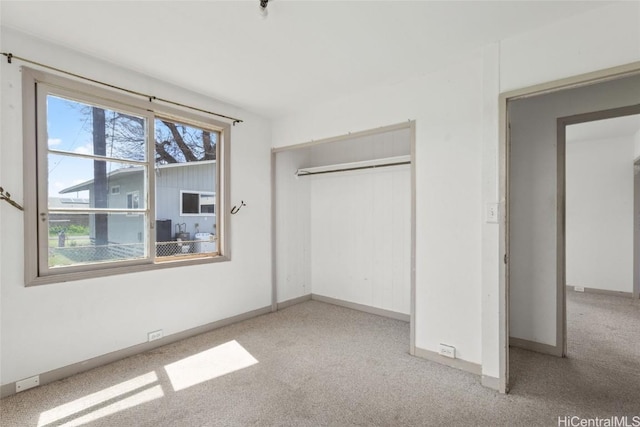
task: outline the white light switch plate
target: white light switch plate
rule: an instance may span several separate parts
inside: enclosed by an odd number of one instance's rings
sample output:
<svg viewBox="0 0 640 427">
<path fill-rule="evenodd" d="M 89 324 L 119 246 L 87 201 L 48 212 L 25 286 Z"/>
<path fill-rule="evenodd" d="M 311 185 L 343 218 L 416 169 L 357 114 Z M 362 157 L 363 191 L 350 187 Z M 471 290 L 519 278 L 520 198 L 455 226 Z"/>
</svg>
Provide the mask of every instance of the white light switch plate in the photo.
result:
<svg viewBox="0 0 640 427">
<path fill-rule="evenodd" d="M 488 223 L 498 223 L 499 221 L 499 204 L 497 203 L 487 203 L 485 207 L 485 221 Z"/>
</svg>

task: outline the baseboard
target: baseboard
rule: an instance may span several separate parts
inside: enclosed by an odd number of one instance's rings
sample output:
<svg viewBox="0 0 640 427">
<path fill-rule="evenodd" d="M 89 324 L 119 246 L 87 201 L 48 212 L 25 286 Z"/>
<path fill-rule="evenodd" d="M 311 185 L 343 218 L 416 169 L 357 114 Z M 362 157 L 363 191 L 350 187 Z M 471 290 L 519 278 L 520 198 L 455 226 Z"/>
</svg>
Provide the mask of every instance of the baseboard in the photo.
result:
<svg viewBox="0 0 640 427">
<path fill-rule="evenodd" d="M 277 303 L 277 309 L 280 310 L 291 306 L 294 305 L 308 301 L 312 299 L 312 295 L 311 294 L 307 294 L 302 296 Z"/>
<path fill-rule="evenodd" d="M 477 375 L 481 375 L 482 368 L 480 364 L 475 363 L 463 360 L 464 359 L 454 359 L 442 356 L 436 352 L 416 347 L 415 350 L 415 356 L 431 361 L 468 372 Z"/>
<path fill-rule="evenodd" d="M 333 298 L 315 294 L 311 294 L 311 299 L 317 301 L 327 303 L 344 307 L 368 313 L 381 316 L 403 321 L 408 322 L 410 321 L 410 315 L 389 310 L 369 306 Z"/>
<path fill-rule="evenodd" d="M 590 293 L 614 296 L 633 298 L 633 292 L 618 291 L 599 289 L 595 288 L 583 287 L 584 293 Z M 572 291 L 576 292 L 581 293 L 581 291 L 575 291 L 575 285 L 566 285 L 568 291 Z"/>
<path fill-rule="evenodd" d="M 541 343 L 519 338 L 513 337 L 509 337 L 509 344 L 510 346 L 519 348 L 544 354 L 546 354 L 558 357 L 562 357 L 562 349 L 556 346 Z"/>
<path fill-rule="evenodd" d="M 495 377 L 485 375 L 481 375 L 481 384 L 486 387 L 500 392 L 505 394 L 506 390 L 505 392 L 501 387 L 501 383 L 500 379 Z"/>
<path fill-rule="evenodd" d="M 112 352 L 70 365 L 39 374 L 40 378 L 40 385 L 51 383 L 89 370 L 115 362 L 131 356 L 145 352 L 166 345 L 223 327 L 259 316 L 271 312 L 271 306 L 269 306 L 193 328 L 180 332 L 166 336 L 158 340 L 143 343 Z M 15 386 L 15 381 L 11 383 L 5 384 L 0 387 L 0 399 L 16 393 Z"/>
</svg>

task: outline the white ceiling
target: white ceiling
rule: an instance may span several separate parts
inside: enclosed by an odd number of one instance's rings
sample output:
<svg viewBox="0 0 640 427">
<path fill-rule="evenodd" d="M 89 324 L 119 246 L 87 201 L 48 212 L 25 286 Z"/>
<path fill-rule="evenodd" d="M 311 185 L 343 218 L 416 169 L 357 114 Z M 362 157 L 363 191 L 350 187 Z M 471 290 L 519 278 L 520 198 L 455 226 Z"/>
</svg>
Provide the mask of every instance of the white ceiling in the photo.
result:
<svg viewBox="0 0 640 427">
<path fill-rule="evenodd" d="M 270 1 L 268 18 L 262 19 L 258 12 L 258 1 L 68 1 L 62 2 L 4 1 L 0 2 L 2 25 L 13 28 L 259 113 L 269 117 L 277 117 L 314 104 L 363 90 L 370 86 L 391 84 L 430 72 L 446 61 L 481 46 L 612 2 L 586 1 L 446 1 Z"/>
<path fill-rule="evenodd" d="M 572 125 L 566 127 L 566 140 L 568 143 L 586 140 L 595 140 L 625 137 L 632 137 L 640 132 L 640 115 L 636 115 L 626 116 L 588 122 Z"/>
</svg>

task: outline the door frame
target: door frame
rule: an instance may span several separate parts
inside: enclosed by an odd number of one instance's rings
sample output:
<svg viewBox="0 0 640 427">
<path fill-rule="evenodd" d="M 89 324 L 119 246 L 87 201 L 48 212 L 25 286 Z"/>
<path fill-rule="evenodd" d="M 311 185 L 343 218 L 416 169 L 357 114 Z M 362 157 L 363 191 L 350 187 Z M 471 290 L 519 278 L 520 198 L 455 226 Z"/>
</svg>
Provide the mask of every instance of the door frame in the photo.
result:
<svg viewBox="0 0 640 427">
<path fill-rule="evenodd" d="M 509 306 L 510 294 L 509 285 L 509 258 L 510 254 L 509 241 L 509 226 L 510 222 L 509 213 L 509 162 L 510 150 L 508 105 L 511 101 L 603 82 L 629 76 L 640 73 L 640 61 L 632 63 L 579 75 L 501 93 L 499 97 L 499 139 L 498 143 L 499 183 L 499 196 L 501 216 L 499 227 L 499 332 L 500 357 L 499 364 L 500 370 L 499 387 L 501 392 L 507 393 L 509 389 L 509 321 L 510 317 Z M 566 348 L 565 320 L 558 328 L 562 334 L 562 340 Z M 564 319 L 564 315 L 560 309 L 557 314 L 559 319 Z"/>
<path fill-rule="evenodd" d="M 557 231 L 557 307 L 558 319 L 561 324 L 557 325 L 557 341 L 562 349 L 562 357 L 566 357 L 567 351 L 567 333 L 566 300 L 567 287 L 566 282 L 566 126 L 606 119 L 640 114 L 640 104 L 635 105 L 592 112 L 557 118 L 557 198 L 558 202 Z M 635 272 L 637 268 L 634 262 L 634 290 L 636 278 Z"/>
<path fill-rule="evenodd" d="M 633 258 L 634 270 L 633 277 L 634 283 L 632 297 L 635 299 L 640 299 L 640 156 L 634 160 L 634 239 Z"/>
</svg>

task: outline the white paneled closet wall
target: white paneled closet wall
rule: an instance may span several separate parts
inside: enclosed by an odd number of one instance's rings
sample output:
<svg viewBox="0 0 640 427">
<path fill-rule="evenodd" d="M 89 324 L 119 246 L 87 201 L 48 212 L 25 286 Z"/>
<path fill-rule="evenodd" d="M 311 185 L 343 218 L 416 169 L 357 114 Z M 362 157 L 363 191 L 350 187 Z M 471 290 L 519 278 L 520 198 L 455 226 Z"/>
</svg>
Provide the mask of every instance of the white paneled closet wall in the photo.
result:
<svg viewBox="0 0 640 427">
<path fill-rule="evenodd" d="M 410 130 L 409 127 L 377 134 L 281 151 L 276 154 L 276 276 L 278 303 L 310 294 L 408 315 L 410 311 L 411 178 L 409 164 L 358 169 L 372 160 L 382 163 L 403 163 L 409 161 L 410 149 Z M 345 165 L 352 170 L 326 172 L 310 175 L 296 175 L 298 169 L 340 165 Z"/>
</svg>

